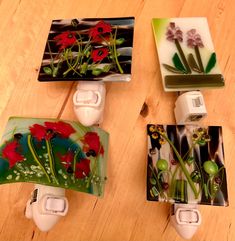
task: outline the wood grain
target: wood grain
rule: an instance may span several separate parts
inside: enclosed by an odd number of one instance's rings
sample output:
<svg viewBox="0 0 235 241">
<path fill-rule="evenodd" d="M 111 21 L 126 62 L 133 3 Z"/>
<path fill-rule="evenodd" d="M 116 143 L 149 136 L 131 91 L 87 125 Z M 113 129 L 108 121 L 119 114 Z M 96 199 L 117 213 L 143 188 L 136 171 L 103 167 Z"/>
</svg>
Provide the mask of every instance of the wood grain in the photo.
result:
<svg viewBox="0 0 235 241">
<path fill-rule="evenodd" d="M 204 220 L 198 231 L 192 240 L 227 240 L 231 241 L 235 240 L 235 182 L 234 174 L 235 138 L 235 53 L 234 42 L 235 4 L 234 0 L 204 0 L 200 1 L 184 0 L 175 1 L 167 0 L 85 0 L 61 0 L 0 0 L 0 133 L 2 134 L 9 116 L 42 117 L 51 117 L 72 120 L 76 120 L 72 107 L 72 96 L 75 90 L 76 82 L 40 83 L 36 80 L 51 20 L 54 19 L 80 17 L 102 17 L 135 16 L 136 20 L 134 42 L 132 81 L 128 83 L 108 83 L 104 121 L 102 127 L 110 133 L 110 144 L 108 166 L 108 178 L 104 198 L 100 199 L 92 196 L 72 191 L 66 191 L 70 206 L 68 215 L 64 218 L 49 232 L 43 233 L 38 230 L 32 221 L 24 218 L 24 208 L 33 186 L 32 184 L 13 184 L 0 186 L 0 240 L 7 241 L 29 240 L 62 241 L 76 240 L 127 241 L 182 240 L 169 223 L 169 217 L 170 205 L 166 204 L 146 201 L 146 156 L 147 147 L 146 128 L 147 123 L 174 123 L 173 109 L 176 98 L 176 93 L 165 93 L 162 88 L 159 67 L 151 25 L 151 18 L 156 17 L 172 17 L 203 16 L 207 17 L 220 66 L 226 82 L 225 88 L 216 90 L 203 91 L 209 116 L 204 120 L 204 124 L 223 125 L 224 142 L 230 204 L 228 208 L 219 207 L 199 206 Z M 141 110 L 145 102 L 145 111 Z"/>
</svg>

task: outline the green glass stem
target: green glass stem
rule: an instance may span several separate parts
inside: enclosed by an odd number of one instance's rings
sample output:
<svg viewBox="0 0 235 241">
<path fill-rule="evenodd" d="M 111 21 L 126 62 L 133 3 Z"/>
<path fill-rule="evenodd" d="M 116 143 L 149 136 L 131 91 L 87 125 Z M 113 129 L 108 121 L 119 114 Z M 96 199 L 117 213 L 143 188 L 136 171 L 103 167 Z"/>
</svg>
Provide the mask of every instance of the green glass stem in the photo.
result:
<svg viewBox="0 0 235 241">
<path fill-rule="evenodd" d="M 50 56 L 51 60 L 51 61 L 50 65 L 53 71 L 54 68 L 54 61 L 51 50 L 50 45 L 48 40 L 47 43 L 47 44 Z"/>
<path fill-rule="evenodd" d="M 187 181 L 183 179 L 177 179 L 175 183 L 175 188 L 174 192 L 173 197 L 176 201 L 185 202 L 186 204 L 188 200 L 187 187 Z"/>
<path fill-rule="evenodd" d="M 114 49 L 114 55 L 116 63 L 118 67 L 120 73 L 123 74 L 124 72 L 119 63 L 117 54 L 116 43 L 117 28 L 117 26 L 115 30 L 114 41 L 113 45 Z"/>
<path fill-rule="evenodd" d="M 114 56 L 115 56 L 114 51 L 114 44 L 111 44 L 115 42 L 115 40 L 111 32 L 110 34 L 110 39 L 109 43 L 102 35 L 99 35 L 101 39 L 105 42 L 109 50 L 110 54 L 110 55 L 113 57 L 108 59 L 111 59 L 111 64 L 114 66 L 118 65 L 116 64 L 116 60 Z"/>
<path fill-rule="evenodd" d="M 150 164 L 149 166 L 150 168 L 154 177 L 155 177 L 158 189 L 159 192 L 161 197 L 165 197 L 163 193 L 163 191 L 160 183 L 159 180 L 154 171 L 154 169 Z"/>
<path fill-rule="evenodd" d="M 189 184 L 192 189 L 196 199 L 198 198 L 199 194 L 199 193 L 196 188 L 194 184 L 186 167 L 185 166 L 184 162 L 174 145 L 170 140 L 168 137 L 163 134 L 159 132 L 158 132 L 170 145 L 175 153 L 178 159 L 181 166 L 181 168 Z"/>
<path fill-rule="evenodd" d="M 113 45 L 111 43 L 115 41 L 113 38 L 113 36 L 111 32 L 110 35 L 110 41 L 109 42 L 101 35 L 99 35 L 101 39 L 105 42 L 112 56 L 114 55 Z M 112 58 L 112 62 L 115 67 L 116 63 L 116 62 L 114 58 Z"/>
<path fill-rule="evenodd" d="M 209 195 L 210 198 L 213 199 L 213 194 L 212 181 L 213 177 L 211 175 L 207 181 L 207 184 L 206 185 L 207 191 Z"/>
<path fill-rule="evenodd" d="M 59 182 L 56 175 L 55 168 L 55 162 L 53 153 L 51 145 L 50 140 L 46 140 L 46 146 L 48 155 L 49 163 L 52 175 L 53 175 L 57 184 L 59 185 Z"/>
<path fill-rule="evenodd" d="M 93 166 L 90 174 L 88 178 L 88 181 L 86 187 L 87 189 L 89 187 L 91 180 L 94 175 L 96 175 L 97 171 L 97 157 L 96 155 L 94 162 L 94 166 Z"/>
<path fill-rule="evenodd" d="M 76 67 L 80 65 L 81 67 L 84 55 L 86 51 L 87 45 L 89 48 L 90 40 L 89 38 L 88 42 L 84 48 L 83 50 L 82 46 L 82 42 L 80 34 L 79 37 L 80 39 L 76 41 L 76 46 L 77 44 L 78 48 L 77 56 L 74 63 L 73 64 L 69 63 L 68 59 L 69 59 L 67 55 L 68 54 L 68 50 L 67 48 L 65 52 L 64 50 L 64 56 L 67 64 L 69 68 L 62 74 L 65 76 L 69 73 L 69 72 L 73 70 L 74 72 L 80 76 L 82 76 L 81 74 L 76 71 Z M 69 49 L 71 51 L 74 45 Z M 80 41 L 81 39 L 81 43 Z"/>
<path fill-rule="evenodd" d="M 63 75 L 66 76 L 69 72 L 73 70 L 74 72 L 80 76 L 83 76 L 81 74 L 76 71 L 74 66 L 71 65 L 68 61 L 68 59 L 66 59 L 67 64 L 69 68 L 69 69 L 64 72 Z"/>
<path fill-rule="evenodd" d="M 185 200 L 184 191 L 184 182 L 181 182 L 181 187 L 180 185 L 181 189 L 181 201 L 183 202 Z"/>
<path fill-rule="evenodd" d="M 69 68 L 62 74 L 65 76 L 69 73 L 69 72 L 73 70 L 74 72 L 80 76 L 82 76 L 81 74 L 76 71 L 76 69 L 75 69 L 77 64 L 78 64 L 80 56 L 80 52 L 78 52 L 78 54 L 74 64 L 72 65 L 70 64 L 68 59 L 69 59 L 67 55 L 68 55 L 67 49 L 65 52 L 64 50 L 64 56 L 67 64 Z M 80 46 L 79 43 L 78 45 Z"/>
<path fill-rule="evenodd" d="M 168 174 L 168 180 L 171 174 L 171 172 L 167 170 L 163 170 L 165 171 L 160 171 L 157 176 L 159 180 L 164 173 L 167 174 Z M 163 176 L 163 178 L 164 178 L 164 177 Z"/>
<path fill-rule="evenodd" d="M 204 69 L 201 57 L 200 52 L 198 46 L 195 46 L 195 52 L 196 56 L 199 66 L 199 67 L 202 73 L 203 72 L 204 74 Z"/>
<path fill-rule="evenodd" d="M 178 165 L 175 169 L 171 179 L 170 192 L 169 196 L 172 197 L 173 197 L 173 195 L 175 191 L 175 186 L 176 182 L 175 177 L 179 168 L 179 167 Z"/>
<path fill-rule="evenodd" d="M 50 184 L 51 182 L 51 180 L 45 169 L 38 156 L 32 142 L 32 136 L 29 134 L 27 138 L 27 143 L 30 151 L 34 159 L 40 167 L 46 176 Z"/>
<path fill-rule="evenodd" d="M 203 187 L 205 195 L 205 196 L 208 200 L 208 193 L 207 184 L 205 183 L 204 182 Z"/>
<path fill-rule="evenodd" d="M 202 190 L 202 193 L 204 189 L 205 192 L 205 195 L 207 195 L 207 191 L 205 191 L 204 188 L 205 188 L 204 184 L 205 184 L 204 178 L 203 171 L 200 164 L 197 164 L 197 162 L 194 162 L 195 167 L 196 165 L 197 170 L 199 170 L 201 176 L 201 180 L 199 188 L 201 188 L 199 190 L 199 194 Z"/>
<path fill-rule="evenodd" d="M 91 177 L 99 174 L 98 171 L 98 156 L 100 152 L 100 149 L 99 151 L 96 157 L 95 156 L 94 167 L 93 168 Z M 102 194 L 101 193 L 101 186 L 99 184 L 97 185 L 98 193 Z"/>
<path fill-rule="evenodd" d="M 190 148 L 185 154 L 182 158 L 185 162 L 185 158 L 188 157 L 191 153 L 191 152 L 195 146 L 195 144 L 193 144 Z"/>
<path fill-rule="evenodd" d="M 80 149 L 79 152 L 78 150 L 74 156 L 73 161 L 73 166 L 72 164 L 73 168 L 73 172 L 74 182 L 75 180 L 75 176 L 76 166 L 77 158 L 80 152 Z"/>
<path fill-rule="evenodd" d="M 94 159 L 94 164 L 91 171 L 92 175 L 89 176 L 97 175 L 97 172 L 99 175 L 98 170 L 98 164 L 97 166 L 98 162 L 98 157 L 100 154 L 101 149 L 102 145 L 100 143 L 100 147 L 98 152 L 97 153 L 97 154 Z"/>
<path fill-rule="evenodd" d="M 77 44 L 81 47 L 79 47 L 79 51 L 81 52 L 80 65 L 84 64 L 83 63 L 83 59 L 85 55 L 86 57 L 87 52 L 88 52 L 90 51 L 92 47 L 90 43 L 91 43 L 91 38 L 89 38 L 84 48 L 82 48 L 82 39 L 80 35 L 78 36 L 80 36 L 81 44 L 79 43 Z M 86 61 L 89 62 L 89 61 L 90 60 Z"/>
<path fill-rule="evenodd" d="M 176 39 L 175 38 L 175 43 L 178 51 L 181 58 L 188 73 L 191 73 L 191 70 L 185 56 L 180 44 L 178 40 Z"/>
</svg>

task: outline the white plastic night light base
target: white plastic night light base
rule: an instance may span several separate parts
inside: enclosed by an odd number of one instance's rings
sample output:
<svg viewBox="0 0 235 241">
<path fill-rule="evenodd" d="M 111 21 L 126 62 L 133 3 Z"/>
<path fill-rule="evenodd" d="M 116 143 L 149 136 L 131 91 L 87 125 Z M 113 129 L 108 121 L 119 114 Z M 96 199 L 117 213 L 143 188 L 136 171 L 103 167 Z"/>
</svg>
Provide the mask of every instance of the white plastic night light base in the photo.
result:
<svg viewBox="0 0 235 241">
<path fill-rule="evenodd" d="M 102 122 L 103 118 L 104 107 L 105 101 L 105 96 L 106 92 L 105 85 L 103 82 L 97 81 L 98 82 L 90 81 L 80 81 L 78 84 L 77 89 L 73 97 L 74 110 L 77 117 L 80 123 L 85 126 L 91 126 L 95 124 L 99 124 Z"/>
<path fill-rule="evenodd" d="M 174 111 L 175 115 L 176 123 L 180 125 L 183 124 L 195 124 L 206 116 L 207 114 L 203 96 L 201 92 L 199 91 L 189 91 L 191 92 L 186 92 L 180 95 L 177 99 L 175 103 L 175 107 Z"/>
<path fill-rule="evenodd" d="M 203 118 L 207 115 L 207 113 L 203 96 L 200 91 L 189 91 L 191 92 L 186 92 L 180 95 L 179 96 L 176 101 L 174 110 L 176 122 L 178 125 L 191 124 L 196 124 Z M 172 209 L 173 207 L 171 218 L 171 222 L 180 236 L 185 239 L 191 239 L 197 230 L 202 221 L 201 215 L 198 209 L 197 210 L 197 205 L 189 204 L 173 204 Z"/>
<path fill-rule="evenodd" d="M 65 190 L 62 188 L 53 187 L 42 185 L 36 184 L 31 198 L 27 203 L 25 212 L 25 216 L 30 219 L 33 219 L 38 228 L 42 231 L 46 232 L 50 230 L 59 220 L 61 216 L 66 216 L 68 209 L 68 201 L 65 195 Z"/>
<path fill-rule="evenodd" d="M 171 217 L 171 222 L 172 224 L 175 228 L 178 234 L 185 239 L 191 239 L 197 230 L 199 226 L 201 223 L 201 215 L 198 209 L 197 210 L 197 205 L 183 204 L 174 204 L 173 207 L 173 211 Z"/>
</svg>

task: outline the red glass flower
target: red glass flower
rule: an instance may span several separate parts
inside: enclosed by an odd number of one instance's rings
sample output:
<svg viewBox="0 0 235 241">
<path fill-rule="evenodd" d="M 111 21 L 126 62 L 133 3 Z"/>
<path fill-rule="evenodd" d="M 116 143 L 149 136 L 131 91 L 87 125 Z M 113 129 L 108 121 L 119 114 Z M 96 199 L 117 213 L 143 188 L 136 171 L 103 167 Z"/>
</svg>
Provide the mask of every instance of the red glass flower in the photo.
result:
<svg viewBox="0 0 235 241">
<path fill-rule="evenodd" d="M 60 45 L 60 50 L 62 50 L 68 47 L 73 45 L 77 40 L 74 32 L 67 31 L 65 32 L 64 32 L 54 37 L 54 41 L 55 40 L 57 45 Z"/>
<path fill-rule="evenodd" d="M 169 26 L 168 26 L 166 34 L 167 38 L 167 40 L 171 41 L 178 40 L 180 42 L 184 41 L 183 40 L 183 33 L 178 26 L 176 26 L 174 22 L 170 22 Z"/>
<path fill-rule="evenodd" d="M 74 158 L 74 152 L 70 151 L 68 152 L 64 155 L 60 155 L 59 153 L 59 158 L 61 159 L 62 163 L 65 167 L 66 169 L 70 166 L 71 166 L 72 163 Z"/>
<path fill-rule="evenodd" d="M 82 141 L 84 144 L 83 151 L 87 152 L 87 151 L 91 150 L 95 151 L 96 155 L 99 153 L 102 155 L 104 154 L 104 150 L 103 147 L 100 142 L 100 139 L 97 133 L 95 132 L 87 132 L 85 135 L 83 140 Z"/>
<path fill-rule="evenodd" d="M 109 51 L 108 53 L 108 49 L 104 47 L 105 48 L 94 49 L 91 54 L 91 58 L 92 58 L 94 62 L 102 61 L 106 56 L 107 58 Z"/>
<path fill-rule="evenodd" d="M 24 158 L 25 157 L 16 151 L 17 147 L 19 147 L 19 143 L 16 142 L 18 141 L 14 141 L 12 142 L 11 142 L 7 144 L 6 145 L 3 149 L 2 152 L 2 157 L 7 159 L 9 162 L 9 167 L 11 168 L 18 162 L 24 161 L 23 160 Z"/>
<path fill-rule="evenodd" d="M 43 126 L 38 124 L 34 124 L 33 126 L 29 128 L 32 135 L 34 137 L 39 141 L 41 141 L 43 139 L 49 140 L 52 136 L 52 133 L 48 133 L 46 127 Z"/>
<path fill-rule="evenodd" d="M 61 121 L 57 122 L 45 122 L 45 125 L 47 129 L 51 129 L 52 130 L 56 133 L 58 133 L 61 137 L 66 138 L 67 138 L 72 134 L 76 132 L 74 128 L 69 124 Z"/>
<path fill-rule="evenodd" d="M 29 128 L 32 135 L 34 137 L 39 141 L 40 141 L 43 139 L 44 139 L 48 140 L 52 138 L 54 134 L 58 134 L 63 138 L 67 138 L 73 133 L 75 133 L 75 131 L 73 127 L 69 124 L 61 121 L 57 122 L 45 122 L 45 126 L 39 125 L 40 124 L 35 124 Z"/>
<path fill-rule="evenodd" d="M 196 46 L 200 47 L 204 47 L 203 43 L 201 39 L 201 37 L 196 31 L 196 29 L 192 29 L 188 31 L 187 34 L 187 45 L 192 48 L 196 47 Z"/>
<path fill-rule="evenodd" d="M 102 39 L 100 37 L 102 34 L 109 33 L 112 31 L 112 28 L 110 24 L 103 21 L 101 21 L 97 23 L 94 27 L 90 29 L 89 34 L 89 36 L 93 38 L 93 40 L 98 41 Z"/>
<path fill-rule="evenodd" d="M 90 160 L 88 159 L 83 158 L 85 159 L 81 159 L 79 163 L 76 163 L 75 176 L 76 178 L 80 178 L 81 179 L 89 175 L 90 171 Z"/>
</svg>

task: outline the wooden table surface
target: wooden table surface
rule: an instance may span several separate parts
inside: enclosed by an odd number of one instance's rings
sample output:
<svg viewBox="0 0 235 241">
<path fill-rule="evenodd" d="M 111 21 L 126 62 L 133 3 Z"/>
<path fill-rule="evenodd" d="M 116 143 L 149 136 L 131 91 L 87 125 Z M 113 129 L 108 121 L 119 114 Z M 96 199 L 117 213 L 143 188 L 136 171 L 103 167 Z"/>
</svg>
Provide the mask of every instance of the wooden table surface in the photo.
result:
<svg viewBox="0 0 235 241">
<path fill-rule="evenodd" d="M 45 43 L 52 19 L 86 17 L 102 17 L 135 16 L 136 20 L 135 27 L 133 59 L 133 72 L 132 81 L 128 83 L 108 83 L 104 121 L 101 127 L 110 133 L 110 145 L 108 163 L 108 178 L 104 198 L 100 199 L 94 196 L 72 191 L 66 191 L 70 206 L 68 214 L 50 231 L 46 233 L 40 232 L 31 220 L 26 219 L 24 215 L 25 204 L 33 188 L 33 184 L 13 184 L 0 186 L 0 240 L 9 241 L 32 240 L 37 241 L 41 240 L 72 241 L 78 240 L 127 241 L 182 240 L 169 222 L 169 216 L 170 204 L 151 202 L 146 201 L 146 170 L 147 152 L 146 123 L 166 123 L 171 124 L 175 122 L 173 112 L 174 104 L 176 97 L 176 93 L 165 93 L 162 87 L 155 45 L 150 21 L 154 17 L 172 17 L 203 16 L 207 17 L 220 67 L 225 78 L 226 87 L 222 89 L 203 91 L 209 116 L 202 123 L 213 125 L 223 125 L 224 143 L 228 182 L 229 199 L 230 203 L 229 207 L 222 207 L 200 206 L 203 220 L 201 225 L 193 240 L 235 240 L 235 83 L 235 33 L 234 29 L 235 19 L 235 0 L 206 0 L 202 1 L 180 0 L 176 1 L 164 0 L 73 0 L 69 1 L 43 0 L 0 0 L 0 136 L 2 134 L 7 121 L 10 116 L 59 118 L 67 120 L 77 120 L 73 111 L 72 98 L 76 84 L 75 82 L 64 82 L 42 83 L 37 81 L 38 71 L 44 49 Z"/>
</svg>

